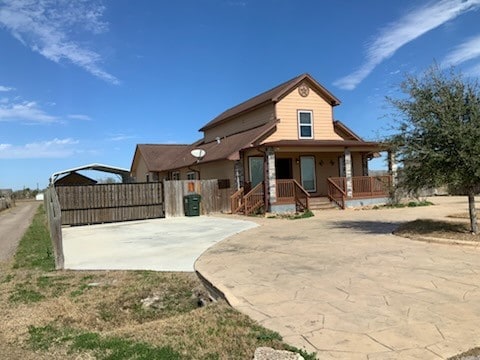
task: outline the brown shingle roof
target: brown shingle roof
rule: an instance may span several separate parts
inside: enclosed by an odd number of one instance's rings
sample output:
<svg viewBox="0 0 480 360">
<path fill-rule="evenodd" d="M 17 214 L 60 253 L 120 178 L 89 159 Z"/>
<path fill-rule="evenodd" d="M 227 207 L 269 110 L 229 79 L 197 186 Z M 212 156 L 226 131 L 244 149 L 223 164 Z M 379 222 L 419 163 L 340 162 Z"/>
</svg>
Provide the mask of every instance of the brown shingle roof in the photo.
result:
<svg viewBox="0 0 480 360">
<path fill-rule="evenodd" d="M 235 160 L 239 159 L 239 151 L 254 145 L 269 134 L 275 127 L 277 122 L 273 121 L 258 127 L 242 132 L 221 138 L 219 143 L 216 141 L 206 143 L 198 141 L 190 145 L 144 144 L 137 145 L 137 151 L 139 151 L 145 160 L 148 171 L 158 172 L 174 170 L 180 168 L 193 165 L 198 161 L 190 154 L 191 150 L 198 148 L 205 150 L 206 154 L 201 163 L 219 160 Z"/>
<path fill-rule="evenodd" d="M 146 164 L 148 171 L 160 172 L 171 168 L 172 161 L 173 163 L 178 155 L 184 151 L 192 145 L 178 144 L 137 144 L 136 154 L 139 151 Z M 132 166 L 133 169 L 133 163 Z"/>
<path fill-rule="evenodd" d="M 204 131 L 243 113 L 253 110 L 268 103 L 277 102 L 299 84 L 304 81 L 308 82 L 311 87 L 328 100 L 331 105 L 335 106 L 340 104 L 340 101 L 324 87 L 308 74 L 305 73 L 294 78 L 260 94 L 225 111 L 208 123 L 202 127 L 199 131 Z"/>
</svg>

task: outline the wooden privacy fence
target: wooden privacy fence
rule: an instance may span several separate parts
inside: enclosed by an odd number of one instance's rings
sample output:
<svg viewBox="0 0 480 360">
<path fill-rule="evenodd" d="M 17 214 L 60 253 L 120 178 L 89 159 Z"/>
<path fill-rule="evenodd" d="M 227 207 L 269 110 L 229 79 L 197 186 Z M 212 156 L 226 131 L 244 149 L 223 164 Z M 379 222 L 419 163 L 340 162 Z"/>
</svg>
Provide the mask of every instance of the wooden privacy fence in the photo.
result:
<svg viewBox="0 0 480 360">
<path fill-rule="evenodd" d="M 59 201 L 54 187 L 49 187 L 45 193 L 44 202 L 45 209 L 47 216 L 51 240 L 52 240 L 53 249 L 55 260 L 55 266 L 57 270 L 64 268 L 64 258 L 62 238 L 61 219 L 61 211 Z"/>
<path fill-rule="evenodd" d="M 191 193 L 196 193 L 201 195 L 200 206 L 202 215 L 218 212 L 231 212 L 230 198 L 233 192 L 230 188 L 223 189 L 219 189 L 218 180 L 213 179 L 211 180 L 178 180 L 164 181 L 165 207 L 165 213 L 166 217 L 171 217 L 184 216 L 184 196 Z"/>
<path fill-rule="evenodd" d="M 157 218 L 164 217 L 163 188 L 163 184 L 159 182 L 153 182 L 151 183 L 101 184 L 81 186 L 59 186 L 55 188 L 57 192 L 60 204 L 63 225 L 77 225 L 124 221 Z"/>
</svg>

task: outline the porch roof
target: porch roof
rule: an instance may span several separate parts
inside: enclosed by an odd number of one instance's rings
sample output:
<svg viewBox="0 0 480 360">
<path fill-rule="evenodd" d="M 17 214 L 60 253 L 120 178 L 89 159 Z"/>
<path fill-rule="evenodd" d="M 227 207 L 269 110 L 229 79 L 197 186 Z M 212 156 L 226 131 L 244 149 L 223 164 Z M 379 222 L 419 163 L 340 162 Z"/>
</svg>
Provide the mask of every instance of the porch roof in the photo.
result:
<svg viewBox="0 0 480 360">
<path fill-rule="evenodd" d="M 358 150 L 367 149 L 370 151 L 378 151 L 387 150 L 387 145 L 382 143 L 376 142 L 360 141 L 354 140 L 317 140 L 305 139 L 303 140 L 282 140 L 264 143 L 261 145 L 270 147 L 303 148 L 310 147 L 321 148 L 326 150 L 329 148 L 348 148 L 352 150 Z"/>
</svg>

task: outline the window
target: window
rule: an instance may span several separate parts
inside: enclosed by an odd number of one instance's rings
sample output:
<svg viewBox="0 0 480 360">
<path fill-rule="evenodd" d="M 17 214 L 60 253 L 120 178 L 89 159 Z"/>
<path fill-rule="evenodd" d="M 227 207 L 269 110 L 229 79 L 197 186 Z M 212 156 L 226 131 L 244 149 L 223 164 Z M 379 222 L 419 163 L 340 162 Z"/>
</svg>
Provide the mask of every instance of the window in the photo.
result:
<svg viewBox="0 0 480 360">
<path fill-rule="evenodd" d="M 299 138 L 302 139 L 312 139 L 313 137 L 313 116 L 312 111 L 306 111 L 300 110 L 302 111 L 298 111 L 298 122 Z"/>
<path fill-rule="evenodd" d="M 180 180 L 180 173 L 177 171 L 175 171 L 171 173 L 171 180 Z"/>
<path fill-rule="evenodd" d="M 193 172 L 188 172 L 187 175 L 187 180 L 196 180 L 197 178 L 197 173 L 192 171 Z"/>
<path fill-rule="evenodd" d="M 218 179 L 218 188 L 221 189 L 229 189 L 230 187 L 230 179 Z"/>
</svg>

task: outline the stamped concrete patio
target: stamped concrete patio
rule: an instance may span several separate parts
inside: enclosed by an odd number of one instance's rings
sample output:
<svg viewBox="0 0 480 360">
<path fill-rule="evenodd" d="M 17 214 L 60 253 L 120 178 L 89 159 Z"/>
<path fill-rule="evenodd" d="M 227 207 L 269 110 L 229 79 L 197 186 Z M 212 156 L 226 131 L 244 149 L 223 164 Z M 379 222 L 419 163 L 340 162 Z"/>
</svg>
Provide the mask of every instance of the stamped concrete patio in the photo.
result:
<svg viewBox="0 0 480 360">
<path fill-rule="evenodd" d="M 400 238 L 390 234 L 399 223 L 418 218 L 438 218 L 467 209 L 467 198 L 431 198 L 437 205 L 428 207 L 385 210 L 356 210 L 318 212 L 314 218 L 300 220 L 256 219 L 262 226 L 236 235 L 210 248 L 196 261 L 196 269 L 226 295 L 229 302 L 236 308 L 281 334 L 288 343 L 317 353 L 320 359 L 444 359 L 480 344 L 480 251 L 473 247 L 426 243 Z"/>
</svg>

